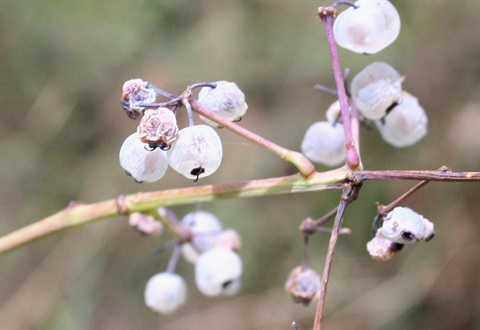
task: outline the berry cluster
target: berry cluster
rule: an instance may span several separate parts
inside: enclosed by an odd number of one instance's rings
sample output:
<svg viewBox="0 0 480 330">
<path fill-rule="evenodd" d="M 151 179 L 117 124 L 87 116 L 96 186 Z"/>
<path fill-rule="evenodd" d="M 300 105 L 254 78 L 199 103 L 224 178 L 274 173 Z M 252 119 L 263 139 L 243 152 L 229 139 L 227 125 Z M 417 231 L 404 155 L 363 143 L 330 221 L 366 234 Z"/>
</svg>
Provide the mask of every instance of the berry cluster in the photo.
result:
<svg viewBox="0 0 480 330">
<path fill-rule="evenodd" d="M 376 62 L 367 66 L 353 77 L 350 86 L 349 107 L 358 110 L 360 114 L 360 120 L 373 121 L 386 142 L 396 147 L 406 147 L 415 144 L 426 135 L 428 120 L 425 112 L 415 97 L 402 90 L 403 77 L 391 66 L 382 62 Z M 377 53 L 392 43 L 400 33 L 400 18 L 394 6 L 388 0 L 358 0 L 351 7 L 339 14 L 334 23 L 334 37 L 338 45 L 354 52 L 368 54 Z M 346 143 L 340 118 L 340 105 L 337 100 L 331 105 L 326 114 L 327 120 L 316 122 L 307 129 L 301 144 L 301 150 L 311 161 L 331 166 L 337 166 L 346 160 Z"/>
<path fill-rule="evenodd" d="M 382 227 L 377 230 L 373 239 L 367 243 L 367 250 L 373 259 L 384 261 L 390 260 L 395 254 L 403 248 L 403 245 L 417 242 L 421 240 L 430 241 L 434 236 L 434 227 L 433 223 L 411 209 L 406 207 L 397 207 L 390 211 L 386 216 Z"/>
<path fill-rule="evenodd" d="M 145 304 L 150 308 L 162 314 L 169 314 L 174 312 L 186 303 L 188 290 L 186 283 L 180 275 L 176 274 L 174 270 L 180 254 L 190 263 L 194 264 L 195 282 L 198 289 L 202 294 L 210 297 L 235 295 L 241 288 L 242 261 L 237 253 L 241 246 L 241 238 L 234 229 L 224 229 L 220 221 L 211 213 L 204 211 L 196 211 L 186 214 L 181 221 L 176 220 L 175 216 L 165 209 L 160 208 L 157 213 L 166 215 L 170 225 L 175 226 L 184 236 L 182 240 L 175 242 L 175 247 L 167 271 L 159 273 L 149 279 L 144 292 Z M 152 216 L 135 213 L 130 216 L 130 224 L 146 233 L 152 233 L 148 230 L 154 227 L 150 221 L 155 221 Z M 158 230 L 154 230 L 153 234 L 158 235 Z M 141 221 L 137 219 L 144 217 Z"/>
<path fill-rule="evenodd" d="M 122 168 L 138 182 L 154 182 L 160 180 L 165 174 L 169 166 L 177 172 L 196 181 L 201 177 L 209 176 L 217 170 L 221 163 L 223 153 L 221 140 L 217 133 L 211 126 L 219 126 L 205 117 L 199 117 L 209 125 L 194 125 L 191 110 L 186 97 L 172 95 L 140 79 L 132 79 L 124 83 L 121 104 L 129 117 L 134 119 L 141 118 L 137 131 L 128 137 L 124 142 L 120 150 L 119 158 Z M 215 113 L 229 120 L 239 120 L 246 112 L 248 107 L 245 101 L 245 96 L 235 83 L 224 81 L 219 81 L 211 84 L 202 83 L 189 87 L 188 92 L 197 87 L 203 87 L 199 94 L 199 102 Z M 184 105 L 187 109 L 190 120 L 190 125 L 179 130 L 176 118 L 177 111 Z M 165 96 L 171 100 L 163 103 L 156 103 L 157 96 Z"/>
</svg>

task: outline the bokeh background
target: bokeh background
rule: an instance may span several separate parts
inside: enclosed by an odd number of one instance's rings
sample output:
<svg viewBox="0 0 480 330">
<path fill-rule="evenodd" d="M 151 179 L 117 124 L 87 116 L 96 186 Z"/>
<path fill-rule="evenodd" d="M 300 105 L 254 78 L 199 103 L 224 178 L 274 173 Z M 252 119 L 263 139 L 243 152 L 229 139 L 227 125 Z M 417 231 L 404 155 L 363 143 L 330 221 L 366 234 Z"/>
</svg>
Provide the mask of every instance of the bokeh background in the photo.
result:
<svg viewBox="0 0 480 330">
<path fill-rule="evenodd" d="M 171 170 L 159 183 L 138 185 L 124 174 L 118 163 L 118 151 L 124 139 L 136 129 L 136 122 L 125 117 L 119 103 L 123 81 L 141 77 L 176 95 L 196 81 L 234 80 L 244 91 L 250 108 L 241 125 L 296 151 L 309 124 L 322 118 L 333 97 L 313 90 L 316 83 L 334 87 L 323 27 L 316 15 L 317 6 L 330 4 L 324 1 L 49 1 L 0 0 L 0 123 L 1 207 L 0 234 L 6 234 L 63 209 L 71 200 L 90 203 L 130 193 L 188 186 L 194 184 Z M 306 308 L 294 304 L 282 288 L 291 269 L 301 263 L 302 241 L 298 226 L 305 217 L 318 218 L 338 203 L 339 191 L 222 201 L 201 205 L 204 210 L 214 212 L 226 227 L 234 227 L 242 236 L 244 245 L 240 253 L 244 263 L 243 289 L 237 298 L 205 298 L 194 287 L 192 266 L 181 261 L 177 270 L 189 283 L 189 303 L 171 316 L 160 316 L 144 307 L 143 290 L 147 279 L 166 268 L 169 253 L 152 257 L 148 252 L 166 242 L 169 237 L 147 238 L 129 228 L 125 217 L 104 220 L 45 238 L 0 257 L 0 329 L 290 329 L 293 320 L 304 330 L 313 326 L 315 303 Z M 357 201 L 348 208 L 345 223 L 354 234 L 341 237 L 336 252 L 328 294 L 325 325 L 330 329 L 471 329 L 479 327 L 480 191 L 478 183 L 430 183 L 405 203 L 436 223 L 436 239 L 407 247 L 388 264 L 371 260 L 365 249 L 378 202 L 388 203 L 412 186 L 413 182 L 366 182 Z M 396 42 L 381 53 L 365 57 L 340 49 L 341 63 L 354 74 L 373 61 L 387 61 L 405 75 L 404 88 L 417 96 L 429 115 L 429 134 L 418 145 L 398 150 L 384 143 L 375 129 L 365 129 L 361 132 L 363 161 L 366 169 L 405 169 L 434 170 L 445 164 L 454 170 L 480 171 L 480 5 L 478 1 L 393 1 L 402 16 L 402 33 Z M 225 158 L 218 172 L 196 184 L 207 184 L 294 174 L 294 168 L 266 151 L 222 129 Z M 311 239 L 311 266 L 321 273 L 329 236 L 321 233 Z M 180 218 L 196 206 L 189 205 L 172 209 Z M 187 124 L 183 114 L 178 122 Z"/>
</svg>

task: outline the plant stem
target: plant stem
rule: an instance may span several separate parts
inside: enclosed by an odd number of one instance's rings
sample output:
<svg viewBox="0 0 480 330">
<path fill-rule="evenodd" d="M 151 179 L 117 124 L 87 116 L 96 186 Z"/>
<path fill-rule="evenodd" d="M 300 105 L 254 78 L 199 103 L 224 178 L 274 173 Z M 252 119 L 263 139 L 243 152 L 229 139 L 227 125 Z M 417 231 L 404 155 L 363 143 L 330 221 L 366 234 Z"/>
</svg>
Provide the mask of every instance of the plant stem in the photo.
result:
<svg viewBox="0 0 480 330">
<path fill-rule="evenodd" d="M 153 192 L 146 192 L 129 195 L 122 195 L 117 198 L 91 204 L 85 204 L 78 202 L 73 202 L 60 212 L 4 236 L 0 238 L 0 254 L 16 248 L 35 240 L 66 229 L 104 219 L 136 212 L 147 212 L 152 209 L 162 206 L 168 206 L 192 204 L 199 202 L 206 202 L 229 198 L 241 198 L 281 194 L 285 194 L 339 188 L 347 178 L 348 170 L 343 169 L 311 175 L 308 180 L 298 174 L 290 176 L 213 185 L 197 186 L 187 188 L 175 189 Z"/>
<path fill-rule="evenodd" d="M 188 99 L 194 111 L 201 115 L 210 119 L 218 124 L 251 141 L 275 153 L 283 160 L 290 162 L 295 165 L 303 177 L 307 178 L 315 172 L 315 167 L 304 155 L 298 152 L 287 149 L 272 142 L 218 115 L 198 102 L 191 94 Z"/>
<path fill-rule="evenodd" d="M 331 59 L 333 72 L 337 90 L 337 93 L 340 105 L 344 129 L 347 153 L 346 163 L 349 168 L 353 170 L 361 170 L 361 163 L 359 151 L 355 142 L 356 142 L 352 134 L 351 119 L 349 109 L 349 101 L 345 89 L 343 77 L 338 54 L 333 32 L 333 23 L 336 13 L 336 9 L 333 7 L 320 7 L 318 10 L 318 14 L 324 25 Z"/>
<path fill-rule="evenodd" d="M 333 226 L 324 267 L 320 292 L 320 296 L 318 301 L 313 330 L 321 330 L 321 323 L 325 304 L 327 288 L 336 245 L 343 220 L 344 214 L 347 206 L 355 194 L 356 186 L 348 185 L 344 190 L 338 207 Z"/>
<path fill-rule="evenodd" d="M 130 195 L 123 195 L 117 198 L 91 204 L 85 204 L 78 202 L 73 202 L 63 210 L 44 219 L 17 230 L 0 238 L 0 254 L 14 249 L 38 239 L 60 231 L 104 219 L 136 212 L 145 212 L 161 206 L 170 206 L 192 204 L 200 202 L 206 202 L 230 198 L 241 198 L 315 191 L 339 188 L 346 182 L 351 181 L 352 172 L 344 167 L 339 169 L 326 172 L 316 172 L 307 179 L 298 174 L 290 176 L 193 187 L 152 192 L 139 193 Z M 480 172 L 453 172 L 431 171 L 360 171 L 353 173 L 356 181 L 388 179 L 471 182 L 480 181 Z"/>
</svg>

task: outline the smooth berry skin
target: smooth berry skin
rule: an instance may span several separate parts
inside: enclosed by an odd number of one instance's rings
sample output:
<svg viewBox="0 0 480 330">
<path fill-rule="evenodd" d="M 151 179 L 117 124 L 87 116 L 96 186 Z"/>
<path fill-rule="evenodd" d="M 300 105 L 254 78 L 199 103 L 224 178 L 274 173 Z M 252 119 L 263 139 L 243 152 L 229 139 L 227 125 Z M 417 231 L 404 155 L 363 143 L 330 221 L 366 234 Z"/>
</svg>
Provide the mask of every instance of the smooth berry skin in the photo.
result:
<svg viewBox="0 0 480 330">
<path fill-rule="evenodd" d="M 186 303 L 187 297 L 187 289 L 186 284 L 182 277 L 176 274 L 165 272 L 154 275 L 147 283 L 144 294 L 145 305 L 161 314 L 170 314 L 175 312 Z"/>
<path fill-rule="evenodd" d="M 127 138 L 122 145 L 119 154 L 119 161 L 123 169 L 138 182 L 154 182 L 160 180 L 165 174 L 168 168 L 167 153 L 159 148 L 150 151 L 148 144 L 143 143 L 139 138 L 138 133 L 134 133 Z"/>
<path fill-rule="evenodd" d="M 345 136 L 342 124 L 338 123 L 335 124 L 325 121 L 315 123 L 308 128 L 303 139 L 301 146 L 302 153 L 308 158 L 314 162 L 321 163 L 330 166 L 335 166 L 345 161 L 346 155 Z"/>
<path fill-rule="evenodd" d="M 392 108 L 390 112 L 383 119 L 375 121 L 375 123 L 380 132 L 383 139 L 392 146 L 399 148 L 409 147 L 415 144 L 425 137 L 428 131 L 428 118 L 425 111 L 418 101 L 418 99 L 406 93 L 404 94 L 396 106 Z"/>
<path fill-rule="evenodd" d="M 196 181 L 200 178 L 208 176 L 214 173 L 220 166 L 223 154 L 222 144 L 219 136 L 212 127 L 205 125 L 197 125 L 183 128 L 179 131 L 177 140 L 168 151 L 169 166 L 174 170 L 188 178 L 193 179 Z"/>
<path fill-rule="evenodd" d="M 195 265 L 195 280 L 197 287 L 201 293 L 207 296 L 228 296 L 236 294 L 240 288 L 240 278 L 243 269 L 242 262 L 237 253 L 227 248 L 214 248 L 202 254 L 197 261 Z"/>
<path fill-rule="evenodd" d="M 395 41 L 400 32 L 401 24 L 399 14 L 393 5 L 388 0 L 359 0 L 354 3 L 357 8 L 351 7 L 347 9 L 338 15 L 334 23 L 334 34 L 336 42 L 341 47 L 357 53 L 368 54 L 373 54 L 382 50 Z"/>
<path fill-rule="evenodd" d="M 248 106 L 245 100 L 245 96 L 244 94 L 235 83 L 226 81 L 216 81 L 216 88 L 207 87 L 203 87 L 198 96 L 198 102 L 217 114 L 231 121 L 239 121 L 245 114 L 247 112 Z M 216 123 L 202 116 L 199 117 L 210 126 L 219 126 Z"/>
</svg>

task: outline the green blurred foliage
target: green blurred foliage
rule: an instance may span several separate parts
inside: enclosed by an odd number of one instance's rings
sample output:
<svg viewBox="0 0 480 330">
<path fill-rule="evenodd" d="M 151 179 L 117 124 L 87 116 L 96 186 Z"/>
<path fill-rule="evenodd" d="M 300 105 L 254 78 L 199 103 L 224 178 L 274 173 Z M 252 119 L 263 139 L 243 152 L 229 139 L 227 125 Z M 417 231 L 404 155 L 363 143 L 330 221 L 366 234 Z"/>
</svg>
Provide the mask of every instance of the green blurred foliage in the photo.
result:
<svg viewBox="0 0 480 330">
<path fill-rule="evenodd" d="M 0 1 L 0 126 L 1 234 L 5 234 L 63 209 L 72 199 L 89 203 L 139 191 L 188 186 L 193 183 L 172 171 L 159 183 L 138 185 L 124 174 L 118 163 L 118 151 L 122 142 L 137 126 L 123 114 L 119 102 L 123 81 L 140 77 L 176 94 L 195 81 L 234 80 L 245 92 L 250 109 L 240 125 L 297 151 L 304 132 L 313 121 L 321 120 L 333 97 L 313 90 L 315 83 L 334 86 L 322 23 L 316 18 L 316 8 L 326 2 L 296 1 Z M 244 289 L 238 298 L 211 299 L 200 296 L 194 286 L 191 264 L 180 263 L 178 270 L 189 282 L 190 303 L 173 316 L 158 316 L 143 305 L 143 288 L 149 277 L 165 268 L 169 255 L 150 257 L 147 252 L 169 240 L 142 237 L 129 228 L 125 217 L 106 220 L 47 238 L 0 257 L 0 327 L 14 329 L 173 329 L 289 329 L 294 319 L 305 330 L 313 325 L 314 305 L 305 308 L 293 304 L 282 288 L 290 270 L 301 262 L 302 238 L 297 228 L 304 217 L 319 217 L 338 203 L 339 191 L 222 201 L 201 206 L 217 214 L 227 227 L 235 227 L 243 236 Z M 472 329 L 478 326 L 478 296 L 480 193 L 478 184 L 431 183 L 405 203 L 435 222 L 437 235 L 431 243 L 408 246 L 388 264 L 371 261 L 365 249 L 375 211 L 375 202 L 388 203 L 409 188 L 413 182 L 366 182 L 357 201 L 348 208 L 344 225 L 354 230 L 351 236 L 342 236 L 336 252 L 327 300 L 326 323 L 327 328 L 410 329 Z M 375 130 L 362 130 L 362 156 L 366 169 L 435 169 L 444 164 L 457 171 L 480 170 L 480 6 L 478 1 L 439 1 L 394 1 L 402 16 L 402 32 L 396 43 L 377 55 L 363 56 L 340 50 L 341 62 L 355 73 L 373 61 L 387 61 L 406 76 L 404 87 L 419 98 L 430 118 L 429 135 L 414 147 L 399 150 L 386 145 Z M 215 175 L 201 180 L 202 184 L 271 177 L 294 173 L 293 167 L 227 131 L 220 131 L 226 149 L 223 165 Z M 321 273 L 329 235 L 320 233 L 311 239 L 311 265 Z M 192 210 L 192 205 L 173 209 L 180 216 Z M 183 114 L 179 123 L 187 124 Z"/>
</svg>

